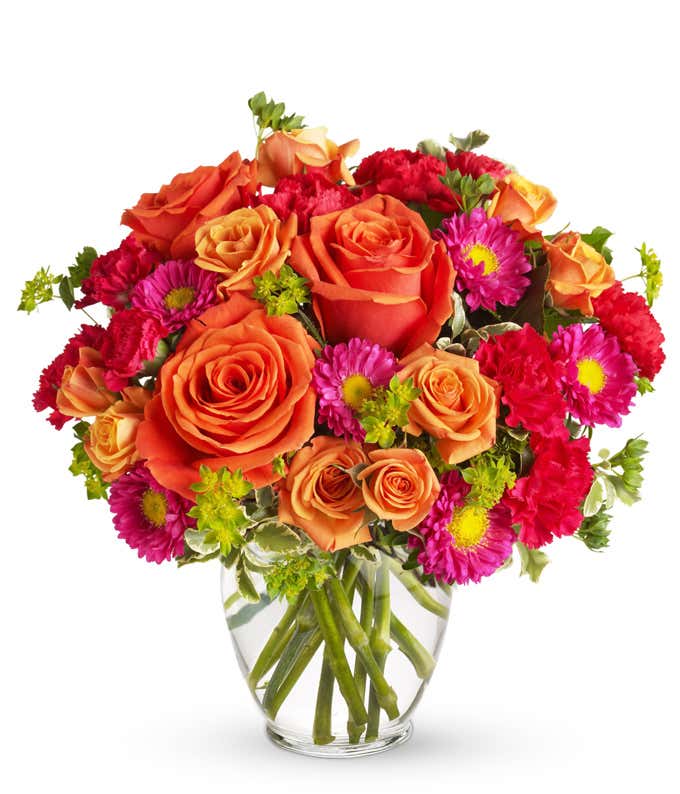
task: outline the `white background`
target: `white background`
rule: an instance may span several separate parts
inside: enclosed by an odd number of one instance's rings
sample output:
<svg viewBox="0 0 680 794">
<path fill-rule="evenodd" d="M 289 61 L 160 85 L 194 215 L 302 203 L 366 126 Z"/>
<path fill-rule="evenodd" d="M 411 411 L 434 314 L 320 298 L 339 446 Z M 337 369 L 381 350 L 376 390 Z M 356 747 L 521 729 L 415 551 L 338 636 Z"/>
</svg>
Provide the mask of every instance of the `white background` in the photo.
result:
<svg viewBox="0 0 680 794">
<path fill-rule="evenodd" d="M 2 789 L 7 792 L 431 791 L 583 792 L 677 791 L 678 703 L 678 381 L 678 153 L 676 31 L 666 2 L 539 3 L 197 2 L 15 3 L 2 20 L 1 220 L 2 228 L 2 566 L 0 574 L 2 621 Z M 116 225 L 122 209 L 181 170 L 218 162 L 235 147 L 249 155 L 254 143 L 246 99 L 262 88 L 314 123 L 326 124 L 337 143 L 359 136 L 363 153 L 481 127 L 493 135 L 486 152 L 514 163 L 527 177 L 551 186 L 561 203 L 553 228 L 567 221 L 584 231 L 599 223 L 617 231 L 613 242 L 619 276 L 634 272 L 637 247 L 645 238 L 665 262 L 666 284 L 656 312 L 666 328 L 669 360 L 653 394 L 628 418 L 617 442 L 644 431 L 651 444 L 643 504 L 617 511 L 612 548 L 599 556 L 569 538 L 549 550 L 554 560 L 536 587 L 512 569 L 459 592 L 439 668 L 417 714 L 414 740 L 394 753 L 353 762 L 316 761 L 285 754 L 265 741 L 262 722 L 241 680 L 221 615 L 216 567 L 182 570 L 145 564 L 115 538 L 104 503 L 89 503 L 68 471 L 69 430 L 57 434 L 29 406 L 38 374 L 81 320 L 55 304 L 28 318 L 15 312 L 20 283 L 44 263 L 62 269 L 85 243 L 107 251 L 126 233 Z"/>
</svg>

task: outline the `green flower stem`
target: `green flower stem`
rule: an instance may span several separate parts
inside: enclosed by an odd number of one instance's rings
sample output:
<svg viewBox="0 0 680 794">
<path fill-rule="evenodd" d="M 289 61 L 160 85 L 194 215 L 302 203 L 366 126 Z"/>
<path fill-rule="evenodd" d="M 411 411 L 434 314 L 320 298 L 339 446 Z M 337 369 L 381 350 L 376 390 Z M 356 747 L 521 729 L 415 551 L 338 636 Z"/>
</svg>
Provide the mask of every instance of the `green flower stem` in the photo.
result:
<svg viewBox="0 0 680 794">
<path fill-rule="evenodd" d="M 326 584 L 328 590 L 349 642 L 362 662 L 370 679 L 378 701 L 380 705 L 386 712 L 390 719 L 395 719 L 399 716 L 396 694 L 387 682 L 370 646 L 369 638 L 354 614 L 351 604 L 340 582 L 335 579 L 329 579 Z M 352 683 L 356 691 L 356 686 L 353 679 Z M 363 697 L 361 700 L 363 709 Z"/>
<path fill-rule="evenodd" d="M 310 317 L 302 307 L 298 307 L 298 315 L 297 315 L 304 325 L 309 333 L 320 345 L 323 349 L 325 343 L 318 329 Z"/>
<path fill-rule="evenodd" d="M 337 680 L 341 692 L 347 703 L 351 719 L 358 724 L 366 724 L 367 715 L 363 700 L 360 696 L 355 684 L 350 667 L 344 652 L 344 640 L 341 632 L 335 620 L 328 596 L 324 588 L 310 592 L 310 598 L 313 604 L 321 633 L 326 646 L 326 650 L 334 676 Z M 339 591 L 348 605 L 347 594 L 338 579 L 331 579 L 330 583 L 336 585 L 334 592 Z"/>
<path fill-rule="evenodd" d="M 366 565 L 364 572 L 364 577 L 359 583 L 362 599 L 360 617 L 360 623 L 366 634 L 370 634 L 373 622 L 375 568 L 371 565 Z M 359 693 L 363 700 L 365 696 L 366 684 L 366 669 L 358 655 L 355 662 L 354 679 Z M 363 726 L 357 725 L 350 718 L 347 723 L 347 729 L 350 743 L 358 743 L 363 732 Z"/>
<path fill-rule="evenodd" d="M 390 634 L 402 652 L 412 663 L 419 678 L 426 680 L 431 676 L 435 666 L 435 660 L 427 650 L 396 616 L 392 613 L 390 620 Z"/>
<path fill-rule="evenodd" d="M 280 657 L 287 643 L 284 642 L 286 638 L 290 639 L 292 635 L 293 624 L 305 599 L 297 598 L 290 602 L 283 616 L 272 632 L 256 661 L 248 677 L 248 683 L 252 691 L 255 689 L 262 678 Z"/>
<path fill-rule="evenodd" d="M 435 599 L 419 581 L 416 576 L 409 571 L 404 570 L 400 562 L 392 557 L 385 555 L 385 559 L 389 567 L 402 584 L 416 601 L 424 608 L 442 618 L 446 619 L 448 615 L 448 608 Z"/>
<path fill-rule="evenodd" d="M 313 738 L 314 744 L 323 745 L 331 743 L 335 738 L 331 731 L 333 693 L 335 678 L 332 667 L 332 663 L 328 650 L 324 652 L 317 696 L 315 715 L 313 727 Z"/>
<path fill-rule="evenodd" d="M 371 635 L 371 647 L 380 669 L 384 671 L 386 658 L 391 648 L 389 641 L 389 631 L 391 610 L 389 569 L 383 556 L 382 563 L 377 572 L 374 594 L 374 620 Z M 365 741 L 368 742 L 376 740 L 378 736 L 380 719 L 380 707 L 375 689 L 371 687 L 368 709 L 368 720 Z"/>
<path fill-rule="evenodd" d="M 301 627 L 305 629 L 303 641 L 296 640 L 295 635 L 282 655 L 274 675 L 267 685 L 263 706 L 267 714 L 274 719 L 283 703 L 313 658 L 322 642 L 321 632 L 314 622 L 313 609 L 309 600 L 306 606 L 299 613 L 297 623 L 298 634 Z M 349 595 L 353 592 L 360 566 L 351 556 L 347 561 L 342 577 L 343 587 Z M 284 664 L 285 656 L 285 664 L 280 675 L 277 675 L 280 666 Z M 289 649 L 294 641 L 296 646 L 289 653 Z"/>
</svg>

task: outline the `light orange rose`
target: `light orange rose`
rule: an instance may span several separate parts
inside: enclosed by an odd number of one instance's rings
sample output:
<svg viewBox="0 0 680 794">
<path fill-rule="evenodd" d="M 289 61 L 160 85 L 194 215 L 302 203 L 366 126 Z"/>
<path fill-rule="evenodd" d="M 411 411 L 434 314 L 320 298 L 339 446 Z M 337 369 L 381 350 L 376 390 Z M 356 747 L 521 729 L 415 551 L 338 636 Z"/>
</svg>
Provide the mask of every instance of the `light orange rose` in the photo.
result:
<svg viewBox="0 0 680 794">
<path fill-rule="evenodd" d="M 481 374 L 477 360 L 435 349 L 430 344 L 423 344 L 400 362 L 402 368 L 397 375 L 402 381 L 410 377 L 421 393 L 412 403 L 409 410 L 407 432 L 417 436 L 425 431 L 436 439 L 436 446 L 445 463 L 455 464 L 466 460 L 492 447 L 495 443 L 499 385 L 491 379 Z"/>
<path fill-rule="evenodd" d="M 354 180 L 345 163 L 345 158 L 354 155 L 359 147 L 359 141 L 355 139 L 339 146 L 326 137 L 327 129 L 323 127 L 297 129 L 289 132 L 279 131 L 275 132 L 262 143 L 257 156 L 259 181 L 265 186 L 275 186 L 282 177 L 303 173 L 309 168 L 323 168 L 331 182 L 342 180 L 349 185 L 355 185 Z"/>
<path fill-rule="evenodd" d="M 151 397 L 151 392 L 141 387 L 129 387 L 122 391 L 122 399 L 117 401 L 95 419 L 84 442 L 85 451 L 96 467 L 101 470 L 105 481 L 112 482 L 119 477 L 141 458 L 136 445 L 138 429 L 143 419 L 145 406 Z"/>
<path fill-rule="evenodd" d="M 391 521 L 396 531 L 407 531 L 418 525 L 429 512 L 440 491 L 440 486 L 435 473 L 423 453 L 419 450 L 404 448 L 374 450 L 368 453 L 369 465 L 359 473 L 358 479 L 362 484 L 363 495 L 366 505 L 378 518 Z"/>
<path fill-rule="evenodd" d="M 240 209 L 210 221 L 196 232 L 196 264 L 201 268 L 219 273 L 224 278 L 218 285 L 218 290 L 223 298 L 236 291 L 246 292 L 250 295 L 254 288 L 253 278 L 267 271 L 278 273 L 290 251 L 290 246 L 297 229 L 297 216 L 293 212 L 283 224 L 273 210 L 265 205 Z"/>
<path fill-rule="evenodd" d="M 514 171 L 498 183 L 498 189 L 491 201 L 488 211 L 489 217 L 499 217 L 506 223 L 518 222 L 518 231 L 523 231 L 527 236 L 531 236 L 536 226 L 549 218 L 554 211 L 557 202 L 551 191 L 546 187 L 531 182 Z"/>
<path fill-rule="evenodd" d="M 371 540 L 364 508 L 364 500 L 361 489 L 346 471 L 357 465 L 369 463 L 366 455 L 359 444 L 328 436 L 320 436 L 312 439 L 311 445 L 304 447 L 293 457 L 287 477 L 279 487 L 279 519 L 283 522 L 302 528 L 319 547 L 327 551 L 334 551 Z"/>
<path fill-rule="evenodd" d="M 586 315 L 593 316 L 592 298 L 596 298 L 615 283 L 614 271 L 601 254 L 582 240 L 579 234 L 574 232 L 559 234 L 552 242 L 545 241 L 544 245 L 547 253 L 550 271 L 547 287 L 555 305 L 561 308 L 577 310 Z"/>
<path fill-rule="evenodd" d="M 120 398 L 105 386 L 103 377 L 105 371 L 102 357 L 100 352 L 90 347 L 82 347 L 79 351 L 79 363 L 74 366 L 66 366 L 63 373 L 61 384 L 56 396 L 57 409 L 64 415 L 79 418 L 96 416 L 102 413 Z"/>
</svg>

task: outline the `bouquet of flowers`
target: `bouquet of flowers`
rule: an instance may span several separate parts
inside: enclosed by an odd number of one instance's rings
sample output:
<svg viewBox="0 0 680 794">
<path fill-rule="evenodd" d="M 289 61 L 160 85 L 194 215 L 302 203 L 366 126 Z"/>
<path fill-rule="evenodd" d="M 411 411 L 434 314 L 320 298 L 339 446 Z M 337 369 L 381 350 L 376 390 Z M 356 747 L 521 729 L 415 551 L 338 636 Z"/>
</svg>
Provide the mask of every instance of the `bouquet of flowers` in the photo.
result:
<svg viewBox="0 0 680 794">
<path fill-rule="evenodd" d="M 145 193 L 120 221 L 131 230 L 116 249 L 102 255 L 86 246 L 63 275 L 43 267 L 25 287 L 19 308 L 27 312 L 56 297 L 89 317 L 42 373 L 32 403 L 57 430 L 75 419 L 71 473 L 83 476 L 88 499 L 107 499 L 118 536 L 148 562 L 198 563 L 217 558 L 226 573 L 225 610 L 247 679 L 279 742 L 298 748 L 379 748 L 406 736 L 407 716 L 433 670 L 453 586 L 477 582 L 518 559 L 521 572 L 536 581 L 549 559 L 544 550 L 556 537 L 573 536 L 594 551 L 608 546 L 612 504 L 638 500 L 645 440 L 630 438 L 618 452 L 591 457 L 591 438 L 596 425 L 619 426 L 638 395 L 647 393 L 664 360 L 662 331 L 650 311 L 662 282 L 659 259 L 645 244 L 638 251 L 645 296 L 626 291 L 613 270 L 608 229 L 541 231 L 557 203 L 552 193 L 498 160 L 474 152 L 489 137 L 478 130 L 443 147 L 427 139 L 411 150 L 384 149 L 349 167 L 359 141 L 339 145 L 260 92 L 249 101 L 258 137 L 254 160 L 233 152 L 222 163 L 179 174 L 155 193 Z M 311 691 L 313 703 L 284 721 L 276 717 L 297 690 Z M 413 621 L 409 627 L 397 615 L 397 592 Z M 390 663 L 396 676 L 413 682 L 393 686 Z"/>
</svg>

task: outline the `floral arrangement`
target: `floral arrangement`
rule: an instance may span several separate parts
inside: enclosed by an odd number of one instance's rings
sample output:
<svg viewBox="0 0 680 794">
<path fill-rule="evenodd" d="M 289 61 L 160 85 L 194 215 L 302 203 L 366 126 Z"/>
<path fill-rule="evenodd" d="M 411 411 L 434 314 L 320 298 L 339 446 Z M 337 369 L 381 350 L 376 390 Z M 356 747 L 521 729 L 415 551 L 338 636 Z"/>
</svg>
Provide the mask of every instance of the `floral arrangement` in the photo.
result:
<svg viewBox="0 0 680 794">
<path fill-rule="evenodd" d="M 616 454 L 590 455 L 595 426 L 619 427 L 638 396 L 649 392 L 664 360 L 662 331 L 649 310 L 663 282 L 658 257 L 644 244 L 638 251 L 645 296 L 627 291 L 614 272 L 608 230 L 542 232 L 557 203 L 550 189 L 531 182 L 501 161 L 475 152 L 488 138 L 477 130 L 445 147 L 423 140 L 414 151 L 385 148 L 348 167 L 360 143 L 339 145 L 260 93 L 249 101 L 258 136 L 254 160 L 233 152 L 221 163 L 180 174 L 121 214 L 130 232 L 116 249 L 102 255 L 86 246 L 62 276 L 43 268 L 26 284 L 19 308 L 27 312 L 56 297 L 89 317 L 42 373 L 32 403 L 57 430 L 75 420 L 71 473 L 83 476 L 88 499 L 107 499 L 118 536 L 150 563 L 174 560 L 180 565 L 216 559 L 235 570 L 240 598 L 254 604 L 280 599 L 289 607 L 249 676 L 255 689 L 286 651 L 278 635 L 305 611 L 327 647 L 322 675 L 337 681 L 349 708 L 352 741 L 376 736 L 376 712 L 399 713 L 370 622 L 363 627 L 351 612 L 351 566 L 384 557 L 408 579 L 411 594 L 428 609 L 437 610 L 428 588 L 477 582 L 511 563 L 515 549 L 522 572 L 536 581 L 548 561 L 545 549 L 554 539 L 572 535 L 594 551 L 608 546 L 614 500 L 638 500 L 645 440 L 630 438 Z M 424 661 L 408 628 L 398 625 L 399 646 L 416 666 Z M 281 700 L 276 673 L 264 687 L 265 706 Z M 343 648 L 345 638 L 356 652 L 359 674 L 350 677 Z M 328 741 L 320 698 L 314 741 Z M 366 675 L 376 702 L 364 709 Z"/>
</svg>

